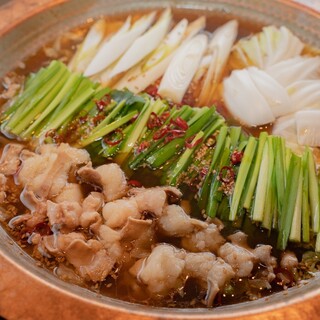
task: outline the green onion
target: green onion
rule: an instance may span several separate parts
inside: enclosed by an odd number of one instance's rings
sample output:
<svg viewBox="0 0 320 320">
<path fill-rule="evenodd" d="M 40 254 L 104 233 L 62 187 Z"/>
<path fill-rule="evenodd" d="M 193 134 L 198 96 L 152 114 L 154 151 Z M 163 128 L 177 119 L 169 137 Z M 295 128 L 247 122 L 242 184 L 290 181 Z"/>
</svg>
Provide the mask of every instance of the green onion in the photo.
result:
<svg viewBox="0 0 320 320">
<path fill-rule="evenodd" d="M 151 132 L 149 136 L 144 140 L 142 141 L 148 141 L 146 142 L 150 143 L 150 147 L 147 148 L 136 155 L 133 155 L 133 159 L 129 162 L 129 166 L 131 169 L 135 169 L 151 154 L 158 148 L 160 147 L 164 140 L 164 138 L 160 139 L 157 141 L 153 141 L 153 136 L 154 132 Z M 158 129 L 159 130 L 163 129 L 170 121 L 172 119 L 177 119 L 175 118 L 180 117 L 184 120 L 188 120 L 188 118 L 190 114 L 190 110 L 191 108 L 187 106 L 183 106 L 180 110 L 174 110 L 167 120 L 163 125 L 163 126 Z"/>
<path fill-rule="evenodd" d="M 316 170 L 313 153 L 312 152 L 310 148 L 307 148 L 308 156 L 308 161 L 309 183 L 309 197 L 311 213 L 312 228 L 315 233 L 319 233 L 319 191 L 317 177 Z"/>
<path fill-rule="evenodd" d="M 149 156 L 146 161 L 150 165 L 154 168 L 158 168 L 164 164 L 168 160 L 179 151 L 180 151 L 184 144 L 185 140 L 189 138 L 201 130 L 208 122 L 212 116 L 215 111 L 214 109 L 209 109 L 196 121 L 190 125 L 183 138 L 177 138 L 173 140 L 168 143 L 163 147 L 159 149 Z M 197 117 L 197 115 L 194 116 Z"/>
<path fill-rule="evenodd" d="M 278 250 L 283 250 L 286 248 L 292 225 L 292 222 L 295 209 L 299 186 L 300 173 L 301 167 L 301 158 L 291 152 L 290 159 L 289 166 L 287 174 L 287 186 L 285 191 L 285 195 L 283 205 L 283 211 L 280 217 L 278 239 L 277 244 Z"/>
<path fill-rule="evenodd" d="M 206 176 L 198 193 L 199 201 L 198 199 L 198 204 L 201 210 L 205 209 L 207 204 L 209 192 L 209 189 L 211 184 L 213 172 L 217 164 L 224 149 L 224 146 L 225 142 L 228 132 L 228 127 L 226 126 L 222 126 L 219 133 L 217 137 L 216 145 L 214 150 L 213 155 L 208 172 Z"/>
<path fill-rule="evenodd" d="M 275 193 L 274 174 L 274 158 L 273 139 L 272 135 L 267 137 L 268 149 L 268 166 L 267 170 L 268 170 L 267 178 L 266 195 L 264 207 L 264 209 L 262 221 L 262 226 L 268 229 L 269 230 L 271 230 L 273 218 L 274 209 L 273 205 L 275 201 L 274 197 Z"/>
<path fill-rule="evenodd" d="M 77 88 L 81 80 L 81 76 L 76 74 L 71 74 L 71 75 L 66 82 L 67 83 L 63 83 L 63 87 L 62 88 L 51 102 L 40 115 L 32 124 L 23 134 L 22 136 L 25 137 L 29 137 L 32 133 L 37 127 L 45 118 L 47 116 L 57 107 L 72 88 Z"/>
<path fill-rule="evenodd" d="M 172 171 L 170 171 L 169 177 L 168 184 L 172 185 L 176 185 L 177 179 L 177 178 L 182 171 L 186 168 L 191 156 L 197 148 L 198 147 L 197 142 L 204 136 L 204 132 L 200 130 L 193 139 L 191 143 L 191 145 L 195 145 L 191 148 L 186 148 L 184 152 L 179 159 L 177 163 Z"/>
<path fill-rule="evenodd" d="M 91 135 L 87 138 L 83 140 L 79 141 L 77 145 L 74 146 L 78 147 L 84 147 L 90 144 L 95 141 L 99 140 L 100 139 L 104 136 L 119 128 L 120 127 L 131 120 L 137 113 L 137 111 L 132 111 L 132 112 L 126 115 L 121 118 L 119 118 L 115 121 L 97 131 L 93 134 Z"/>
<path fill-rule="evenodd" d="M 222 154 L 221 159 L 219 166 L 219 168 L 217 168 L 213 174 L 212 182 L 211 183 L 208 198 L 206 210 L 206 214 L 210 217 L 213 218 L 216 216 L 218 209 L 220 203 L 221 203 L 223 195 L 223 191 L 221 189 L 221 182 L 218 178 L 222 168 L 229 165 L 230 161 L 230 152 L 231 138 L 228 136 L 225 141 L 225 147 Z"/>
<path fill-rule="evenodd" d="M 308 243 L 310 240 L 310 218 L 311 214 L 309 200 L 309 171 L 308 173 L 309 163 L 308 158 L 309 154 L 305 148 L 305 151 L 302 157 L 302 169 L 303 173 L 302 192 L 302 241 Z"/>
<path fill-rule="evenodd" d="M 302 173 L 303 171 L 301 166 L 297 189 L 297 197 L 295 202 L 295 206 L 293 216 L 292 224 L 290 233 L 289 238 L 289 240 L 293 242 L 301 242 L 301 233 L 302 203 L 302 195 L 303 175 Z"/>
<path fill-rule="evenodd" d="M 3 113 L 1 119 L 6 120 L 11 116 L 19 109 L 24 110 L 26 106 L 30 104 L 30 102 L 35 96 L 39 90 L 43 88 L 51 78 L 55 76 L 55 75 L 61 68 L 62 64 L 58 61 L 54 61 L 46 68 L 40 69 L 37 74 L 33 75 L 27 82 L 25 89 L 20 96 L 18 96 L 14 103 Z"/>
<path fill-rule="evenodd" d="M 250 209 L 253 197 L 254 192 L 255 190 L 261 163 L 264 147 L 268 134 L 265 132 L 261 132 L 258 141 L 258 145 L 255 160 L 254 158 L 254 163 L 252 167 L 252 173 L 250 177 L 248 186 L 247 190 L 245 194 L 244 206 L 246 209 Z"/>
<path fill-rule="evenodd" d="M 241 162 L 239 169 L 238 175 L 236 180 L 233 194 L 232 199 L 230 211 L 230 215 L 229 217 L 231 221 L 234 221 L 236 217 L 238 212 L 238 208 L 240 201 L 241 195 L 244 188 L 245 184 L 251 164 L 255 154 L 255 151 L 257 143 L 256 139 L 254 137 L 250 137 Z"/>
<path fill-rule="evenodd" d="M 275 165 L 275 176 L 277 207 L 274 217 L 273 222 L 273 228 L 277 229 L 279 216 L 281 216 L 282 208 L 283 206 L 284 196 L 286 185 L 286 172 L 287 168 L 285 158 L 286 160 L 286 151 L 285 142 L 283 138 L 279 137 L 274 137 L 275 162 L 274 167 Z"/>
<path fill-rule="evenodd" d="M 150 115 L 154 108 L 156 104 L 162 104 L 162 100 L 157 100 L 157 101 L 153 103 L 148 99 L 147 99 L 143 108 L 139 116 L 135 121 L 131 129 L 126 136 L 123 142 L 121 143 L 118 155 L 117 155 L 116 159 L 118 163 L 123 163 L 124 160 L 128 157 L 130 152 L 134 147 L 135 144 L 140 138 L 144 128 L 146 125 Z"/>
<path fill-rule="evenodd" d="M 27 126 L 31 120 L 32 120 L 48 105 L 54 97 L 57 92 L 62 86 L 66 80 L 67 72 L 66 68 L 60 68 L 43 86 L 39 91 L 35 94 L 27 105 L 22 104 L 20 108 L 21 112 L 16 112 L 7 124 L 6 129 L 13 132 L 15 131 L 18 135 L 24 128 L 23 126 L 24 125 Z M 23 122 L 23 123 L 23 125 L 19 123 Z M 27 124 L 26 121 L 26 117 L 27 117 Z"/>
</svg>

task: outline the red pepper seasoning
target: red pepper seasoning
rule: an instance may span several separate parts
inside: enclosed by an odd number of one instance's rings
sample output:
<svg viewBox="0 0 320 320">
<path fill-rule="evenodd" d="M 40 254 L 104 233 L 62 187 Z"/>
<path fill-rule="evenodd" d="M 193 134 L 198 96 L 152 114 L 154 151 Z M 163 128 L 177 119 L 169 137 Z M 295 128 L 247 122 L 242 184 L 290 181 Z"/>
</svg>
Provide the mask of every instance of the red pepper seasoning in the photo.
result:
<svg viewBox="0 0 320 320">
<path fill-rule="evenodd" d="M 158 95 L 158 87 L 155 85 L 150 85 L 143 91 L 153 97 L 157 97 Z"/>
<path fill-rule="evenodd" d="M 225 166 L 221 168 L 219 175 L 219 180 L 226 184 L 228 184 L 234 182 L 235 176 L 235 174 L 233 168 L 230 166 Z"/>
<path fill-rule="evenodd" d="M 163 112 L 160 116 L 160 117 L 163 122 L 167 120 L 168 119 L 170 115 L 170 111 L 165 111 L 167 112 Z"/>
<path fill-rule="evenodd" d="M 105 115 L 102 113 L 100 113 L 92 119 L 93 124 L 96 125 L 105 118 Z"/>
<path fill-rule="evenodd" d="M 169 131 L 169 129 L 166 125 L 165 127 L 159 130 L 154 133 L 153 138 L 155 140 L 159 140 L 163 138 Z"/>
<path fill-rule="evenodd" d="M 88 116 L 86 115 L 87 116 L 83 116 L 79 117 L 79 123 L 80 125 L 86 123 L 88 119 Z"/>
<path fill-rule="evenodd" d="M 180 117 L 177 117 L 174 121 L 173 119 L 169 122 L 172 122 L 170 123 L 176 126 L 182 130 L 186 131 L 189 127 L 186 121 Z"/>
<path fill-rule="evenodd" d="M 59 144 L 63 142 L 63 136 L 57 133 L 58 132 L 54 129 L 52 129 L 50 130 L 45 133 L 45 137 L 49 137 L 52 138 L 55 143 Z"/>
<path fill-rule="evenodd" d="M 154 112 L 153 111 L 150 115 L 147 125 L 148 129 L 152 129 L 161 127 L 163 123 L 162 119 Z"/>
<path fill-rule="evenodd" d="M 209 168 L 208 167 L 205 167 L 201 168 L 200 172 L 199 172 L 201 177 L 205 177 L 207 174 L 209 170 Z"/>
<path fill-rule="evenodd" d="M 111 96 L 108 94 L 107 94 L 101 98 L 102 99 L 96 100 L 94 101 L 98 110 L 101 111 L 103 111 L 106 106 L 110 104 L 111 100 Z"/>
<path fill-rule="evenodd" d="M 192 149 L 193 148 L 200 144 L 203 140 L 203 138 L 199 138 L 199 139 L 192 143 L 192 142 L 194 139 L 195 135 L 192 136 L 187 139 L 186 138 L 185 144 L 186 148 Z"/>
<path fill-rule="evenodd" d="M 244 152 L 235 150 L 231 155 L 231 161 L 233 165 L 236 165 L 241 163 L 243 157 L 243 153 Z"/>
<path fill-rule="evenodd" d="M 185 131 L 181 130 L 171 129 L 173 130 L 169 130 L 165 138 L 165 142 L 167 143 L 177 138 L 183 137 L 185 135 Z"/>
<path fill-rule="evenodd" d="M 145 141 L 141 142 L 137 149 L 137 153 L 139 154 L 140 153 L 146 149 L 150 146 L 150 142 L 148 141 Z"/>
<path fill-rule="evenodd" d="M 118 139 L 114 140 L 107 138 L 104 139 L 105 143 L 109 145 L 109 146 L 113 146 L 117 145 L 122 142 L 122 141 L 124 137 L 123 131 L 120 129 L 116 129 L 114 132 L 114 134 L 118 135 L 119 137 Z"/>
</svg>

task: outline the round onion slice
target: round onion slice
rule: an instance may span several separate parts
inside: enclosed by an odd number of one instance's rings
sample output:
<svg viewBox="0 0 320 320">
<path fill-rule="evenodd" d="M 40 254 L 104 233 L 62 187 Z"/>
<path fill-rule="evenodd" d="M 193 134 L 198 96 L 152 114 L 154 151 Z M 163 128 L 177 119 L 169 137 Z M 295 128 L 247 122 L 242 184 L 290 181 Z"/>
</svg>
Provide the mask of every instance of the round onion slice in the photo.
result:
<svg viewBox="0 0 320 320">
<path fill-rule="evenodd" d="M 233 116 L 243 123 L 249 126 L 257 126 L 273 122 L 275 118 L 269 104 L 257 88 L 251 78 L 248 70 L 245 69 L 241 70 L 237 70 L 233 71 L 230 77 L 224 80 L 224 90 L 223 95 L 226 106 Z"/>
<path fill-rule="evenodd" d="M 291 98 L 293 106 L 293 111 L 296 111 L 307 108 L 320 108 L 320 80 L 301 80 L 294 83 L 287 88 L 288 93 Z"/>
<path fill-rule="evenodd" d="M 263 69 L 279 62 L 299 55 L 305 45 L 296 36 L 292 34 L 290 30 L 283 26 L 279 28 L 272 26 L 263 27 L 263 31 L 248 38 L 244 38 L 238 41 L 238 42 L 233 49 L 236 57 L 241 61 L 244 66 L 248 66 L 253 65 Z"/>
<path fill-rule="evenodd" d="M 282 86 L 275 80 L 269 75 L 265 72 L 255 67 L 249 67 L 248 70 L 249 74 L 255 85 L 259 91 L 266 100 L 270 107 L 275 117 L 283 116 L 292 112 L 292 104 L 286 89 Z"/>
<path fill-rule="evenodd" d="M 320 110 L 303 110 L 295 113 L 295 118 L 297 129 L 298 143 L 301 145 L 307 145 L 313 147 L 320 147 L 320 132 L 319 128 L 320 118 Z"/>
<path fill-rule="evenodd" d="M 308 57 L 299 56 L 286 60 L 280 62 L 267 68 L 266 72 L 283 86 L 287 87 L 296 81 L 308 79 L 320 79 L 320 57 Z"/>
</svg>

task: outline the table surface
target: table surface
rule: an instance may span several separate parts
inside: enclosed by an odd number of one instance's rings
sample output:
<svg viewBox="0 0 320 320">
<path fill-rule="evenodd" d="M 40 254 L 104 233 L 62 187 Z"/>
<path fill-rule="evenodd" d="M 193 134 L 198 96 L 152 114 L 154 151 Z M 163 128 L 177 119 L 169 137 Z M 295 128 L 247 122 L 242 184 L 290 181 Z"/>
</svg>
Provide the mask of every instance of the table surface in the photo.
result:
<svg viewBox="0 0 320 320">
<path fill-rule="evenodd" d="M 31 277 L 27 277 L 21 270 L 5 259 L 0 254 L 0 315 L 8 319 L 19 319 L 28 320 L 43 319 L 47 320 L 60 319 L 66 319 L 70 320 L 75 319 L 119 319 L 127 320 L 128 316 L 119 312 L 111 311 L 107 311 L 98 306 L 79 303 L 77 299 L 71 296 L 63 296 L 58 292 Z M 67 0 L 0 0 L 0 16 L 7 18 L 0 20 L 0 35 L 8 30 L 15 24 L 30 16 L 46 7 L 67 1 Z M 238 320 L 254 320 L 252 319 L 267 320 L 286 319 L 290 320 L 315 319 L 320 319 L 319 298 L 315 298 L 274 311 L 262 314 L 245 317 L 239 317 Z M 320 0 L 295 0 L 316 9 L 320 11 Z M 131 315 L 130 320 L 149 319 L 148 317 L 135 316 Z"/>
</svg>

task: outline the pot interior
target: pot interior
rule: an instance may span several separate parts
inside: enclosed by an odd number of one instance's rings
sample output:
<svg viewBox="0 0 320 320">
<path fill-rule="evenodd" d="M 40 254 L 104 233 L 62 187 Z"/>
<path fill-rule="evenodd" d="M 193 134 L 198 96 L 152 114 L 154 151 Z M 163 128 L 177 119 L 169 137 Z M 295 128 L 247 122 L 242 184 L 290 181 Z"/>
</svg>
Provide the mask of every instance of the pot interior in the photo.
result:
<svg viewBox="0 0 320 320">
<path fill-rule="evenodd" d="M 44 43 L 54 39 L 60 34 L 67 30 L 80 24 L 86 23 L 89 19 L 98 17 L 102 15 L 115 15 L 129 12 L 169 6 L 189 11 L 192 10 L 193 14 L 206 14 L 207 16 L 219 14 L 224 21 L 235 17 L 241 20 L 258 26 L 270 24 L 285 25 L 304 41 L 320 48 L 320 20 L 318 16 L 277 1 L 273 1 L 245 0 L 234 1 L 226 0 L 208 1 L 204 0 L 192 1 L 185 0 L 159 1 L 140 1 L 120 0 L 116 1 L 104 0 L 72 0 L 43 11 L 29 18 L 16 26 L 0 38 L 0 78 L 8 72 L 16 67 L 21 60 L 37 51 Z M 38 267 L 33 259 L 29 256 L 16 244 L 0 226 L 0 253 L 13 262 L 28 275 L 53 286 L 53 290 L 60 290 L 62 294 L 71 294 L 87 303 L 98 304 L 104 308 L 120 309 L 125 312 L 146 314 L 158 317 L 176 317 L 207 318 L 214 319 L 252 314 L 275 309 L 312 297 L 320 293 L 320 280 L 317 276 L 303 286 L 291 288 L 286 293 L 282 292 L 255 301 L 220 307 L 208 312 L 208 309 L 191 309 L 185 310 L 148 307 L 112 299 L 62 281 L 49 272 Z"/>
</svg>

